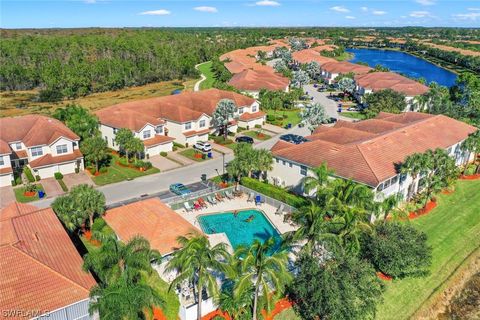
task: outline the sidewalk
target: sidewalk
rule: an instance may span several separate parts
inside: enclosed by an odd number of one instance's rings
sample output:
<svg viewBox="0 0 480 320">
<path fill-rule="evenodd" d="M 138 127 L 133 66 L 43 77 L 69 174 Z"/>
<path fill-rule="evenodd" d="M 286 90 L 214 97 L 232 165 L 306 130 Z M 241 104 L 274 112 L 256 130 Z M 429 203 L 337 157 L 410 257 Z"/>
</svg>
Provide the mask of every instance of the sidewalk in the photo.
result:
<svg viewBox="0 0 480 320">
<path fill-rule="evenodd" d="M 287 129 L 277 126 L 270 124 L 266 123 L 261 127 L 264 128 L 266 130 L 276 134 L 286 133 Z"/>
</svg>

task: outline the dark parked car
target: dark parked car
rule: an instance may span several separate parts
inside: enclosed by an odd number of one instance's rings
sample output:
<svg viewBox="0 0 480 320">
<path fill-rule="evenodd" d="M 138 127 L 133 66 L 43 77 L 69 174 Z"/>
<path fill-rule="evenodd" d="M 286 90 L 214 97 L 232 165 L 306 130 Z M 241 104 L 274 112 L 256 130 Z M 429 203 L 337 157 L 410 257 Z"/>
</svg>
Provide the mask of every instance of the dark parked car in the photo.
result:
<svg viewBox="0 0 480 320">
<path fill-rule="evenodd" d="M 246 136 L 240 136 L 236 138 L 235 141 L 239 143 L 246 143 L 253 144 L 254 142 L 253 138 Z"/>
<path fill-rule="evenodd" d="M 281 136 L 280 135 L 280 140 L 295 144 L 300 144 L 308 141 L 308 140 L 301 136 L 293 134 L 286 134 Z"/>
<path fill-rule="evenodd" d="M 337 121 L 337 119 L 333 117 L 331 117 L 329 118 L 324 121 L 324 123 L 329 124 L 336 123 Z"/>
</svg>

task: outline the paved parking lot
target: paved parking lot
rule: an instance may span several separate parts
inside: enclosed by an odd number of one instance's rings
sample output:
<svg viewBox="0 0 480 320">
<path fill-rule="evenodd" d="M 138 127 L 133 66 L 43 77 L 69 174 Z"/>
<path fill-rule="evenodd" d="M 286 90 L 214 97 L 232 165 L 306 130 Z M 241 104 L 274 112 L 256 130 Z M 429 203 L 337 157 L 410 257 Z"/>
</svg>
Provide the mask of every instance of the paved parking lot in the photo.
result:
<svg viewBox="0 0 480 320">
<path fill-rule="evenodd" d="M 328 98 L 329 92 L 318 92 L 316 88 L 311 84 L 310 84 L 303 87 L 304 91 L 308 92 L 309 96 L 313 97 L 312 102 L 317 103 L 325 107 L 325 110 L 328 116 L 347 121 L 353 121 L 354 119 L 346 117 L 341 116 L 337 111 L 338 106 L 338 102 Z"/>
</svg>

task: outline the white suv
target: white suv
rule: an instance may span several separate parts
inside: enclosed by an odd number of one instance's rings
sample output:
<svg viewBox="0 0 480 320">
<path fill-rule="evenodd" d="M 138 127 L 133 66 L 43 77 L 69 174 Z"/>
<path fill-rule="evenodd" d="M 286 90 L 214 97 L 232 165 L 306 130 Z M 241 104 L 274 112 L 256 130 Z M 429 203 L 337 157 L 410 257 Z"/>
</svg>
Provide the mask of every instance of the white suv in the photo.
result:
<svg viewBox="0 0 480 320">
<path fill-rule="evenodd" d="M 209 142 L 197 141 L 193 147 L 193 148 L 204 152 L 208 152 L 212 151 L 212 148 Z"/>
</svg>

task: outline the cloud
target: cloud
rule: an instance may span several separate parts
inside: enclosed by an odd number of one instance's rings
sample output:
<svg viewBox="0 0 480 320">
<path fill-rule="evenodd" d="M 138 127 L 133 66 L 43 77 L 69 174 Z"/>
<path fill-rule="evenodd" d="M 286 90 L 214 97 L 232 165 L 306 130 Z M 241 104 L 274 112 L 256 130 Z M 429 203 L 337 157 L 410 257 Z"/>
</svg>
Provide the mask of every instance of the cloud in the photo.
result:
<svg viewBox="0 0 480 320">
<path fill-rule="evenodd" d="M 375 10 L 371 12 L 373 13 L 371 14 L 376 15 L 384 15 L 388 13 L 385 11 L 379 10 Z"/>
<path fill-rule="evenodd" d="M 95 4 L 96 2 L 96 0 L 84 0 L 85 3 L 90 4 Z"/>
<path fill-rule="evenodd" d="M 414 12 L 410 12 L 409 16 L 415 18 L 422 18 L 429 17 L 431 16 L 429 12 L 427 11 L 412 11 Z"/>
<path fill-rule="evenodd" d="M 356 17 L 348 15 L 349 16 L 345 16 L 346 19 L 352 19 L 350 20 L 355 19 L 356 19 Z"/>
<path fill-rule="evenodd" d="M 480 8 L 475 7 L 471 7 L 466 9 L 469 11 L 480 11 Z"/>
<path fill-rule="evenodd" d="M 254 4 L 257 6 L 270 6 L 274 7 L 276 6 L 280 6 L 280 3 L 276 1 L 270 0 L 260 0 L 262 1 L 258 1 Z"/>
<path fill-rule="evenodd" d="M 451 15 L 456 19 L 461 20 L 470 20 L 475 21 L 478 19 L 480 19 L 480 12 L 469 12 L 471 13 L 455 14 Z"/>
<path fill-rule="evenodd" d="M 435 4 L 435 0 L 416 0 L 414 1 L 422 5 L 426 6 L 433 5 Z"/>
<path fill-rule="evenodd" d="M 171 13 L 170 11 L 163 9 L 158 9 L 160 10 L 156 10 L 141 12 L 140 15 L 170 15 Z"/>
<path fill-rule="evenodd" d="M 367 12 L 368 11 L 368 7 L 362 6 L 364 7 L 359 8 L 362 10 L 360 11 Z"/>
<path fill-rule="evenodd" d="M 213 13 L 217 13 L 218 11 L 216 7 L 204 6 L 197 6 L 199 7 L 195 7 L 194 10 L 202 12 Z"/>
<path fill-rule="evenodd" d="M 334 6 L 329 9 L 337 12 L 346 13 L 350 12 L 351 11 L 343 6 Z"/>
</svg>

